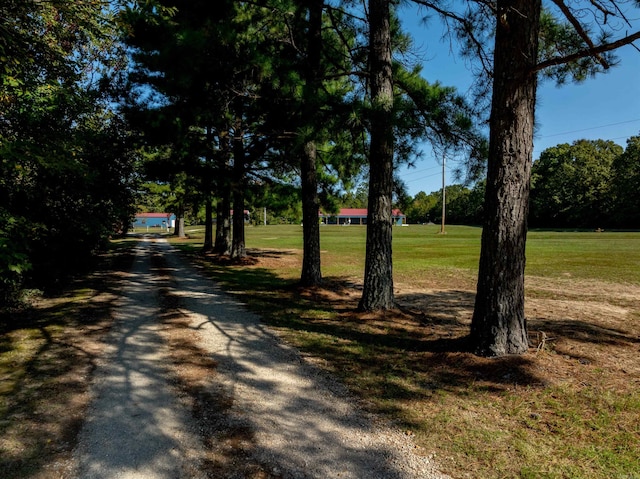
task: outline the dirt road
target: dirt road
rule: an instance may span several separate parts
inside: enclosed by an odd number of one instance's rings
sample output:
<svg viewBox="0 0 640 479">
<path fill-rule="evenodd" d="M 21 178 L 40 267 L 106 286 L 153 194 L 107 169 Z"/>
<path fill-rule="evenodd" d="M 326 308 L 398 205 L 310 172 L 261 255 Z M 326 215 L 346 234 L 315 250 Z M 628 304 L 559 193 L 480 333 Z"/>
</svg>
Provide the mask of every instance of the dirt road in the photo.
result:
<svg viewBox="0 0 640 479">
<path fill-rule="evenodd" d="M 284 344 L 253 315 L 188 264 L 164 240 L 147 238 L 138 244 L 136 260 L 125 285 L 116 313 L 117 324 L 111 334 L 108 350 L 99 364 L 93 389 L 94 399 L 76 450 L 77 477 L 84 479 L 130 478 L 134 479 L 218 477 L 295 478 L 442 478 L 428 458 L 417 454 L 411 438 L 386 426 L 359 410 L 340 385 L 304 361 L 294 349 Z M 166 315 L 170 303 L 173 317 L 180 316 L 188 341 L 182 340 L 182 366 L 175 368 L 176 342 L 168 345 L 160 318 Z M 195 400 L 189 401 L 189 388 L 180 387 L 175 377 L 204 356 L 216 369 L 200 376 Z"/>
</svg>

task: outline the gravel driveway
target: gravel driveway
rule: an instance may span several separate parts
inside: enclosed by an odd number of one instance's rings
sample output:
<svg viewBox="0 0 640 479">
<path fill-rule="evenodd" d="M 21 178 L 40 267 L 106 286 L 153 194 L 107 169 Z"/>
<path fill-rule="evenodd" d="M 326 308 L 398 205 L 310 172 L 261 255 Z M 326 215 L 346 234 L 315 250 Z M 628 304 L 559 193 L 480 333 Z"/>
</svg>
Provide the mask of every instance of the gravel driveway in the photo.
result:
<svg viewBox="0 0 640 479">
<path fill-rule="evenodd" d="M 112 332 L 108 350 L 97 370 L 93 392 L 95 397 L 75 454 L 79 479 L 122 478 L 181 478 L 212 477 L 199 463 L 199 450 L 207 446 L 200 436 L 198 422 L 180 400 L 169 380 L 167 347 L 161 337 L 158 317 L 161 312 L 160 289 L 170 283 L 170 295 L 177 298 L 181 314 L 187 318 L 200 351 L 205 351 L 218 365 L 209 385 L 231 399 L 217 423 L 226 428 L 232 422 L 251 432 L 251 459 L 261 464 L 270 477 L 293 478 L 361 478 L 365 479 L 406 478 L 444 478 L 426 456 L 419 455 L 409 436 L 383 425 L 381 421 L 360 411 L 339 384 L 303 360 L 296 350 L 284 344 L 260 322 L 259 317 L 247 310 L 183 260 L 167 242 L 147 238 L 138 244 L 136 260 L 125 286 L 116 314 L 117 325 Z M 161 279 L 151 266 L 152 255 L 160 256 L 172 278 L 170 282 Z M 228 469 L 223 477 L 246 477 Z"/>
</svg>

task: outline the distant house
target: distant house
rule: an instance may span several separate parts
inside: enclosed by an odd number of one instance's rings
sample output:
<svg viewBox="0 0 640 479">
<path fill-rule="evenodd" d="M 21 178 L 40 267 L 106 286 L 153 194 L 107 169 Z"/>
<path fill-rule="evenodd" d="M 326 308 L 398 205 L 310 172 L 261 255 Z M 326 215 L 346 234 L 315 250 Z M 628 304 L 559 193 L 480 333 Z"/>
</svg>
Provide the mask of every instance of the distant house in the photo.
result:
<svg viewBox="0 0 640 479">
<path fill-rule="evenodd" d="M 164 213 L 149 212 L 136 214 L 133 226 L 135 228 L 158 228 L 166 230 L 175 227 L 176 216 L 171 213 Z"/>
<path fill-rule="evenodd" d="M 367 222 L 367 213 L 369 211 L 365 208 L 341 208 L 337 215 L 325 214 L 322 212 L 319 213 L 319 218 L 323 224 L 346 225 L 365 225 Z M 401 225 L 406 223 L 406 216 L 398 209 L 392 209 L 392 223 L 395 225 Z"/>
<path fill-rule="evenodd" d="M 242 211 L 244 211 L 244 221 L 245 223 L 249 223 L 251 219 L 250 211 L 246 209 Z M 230 216 L 232 220 L 234 215 L 234 211 L 232 208 L 230 211 Z"/>
</svg>

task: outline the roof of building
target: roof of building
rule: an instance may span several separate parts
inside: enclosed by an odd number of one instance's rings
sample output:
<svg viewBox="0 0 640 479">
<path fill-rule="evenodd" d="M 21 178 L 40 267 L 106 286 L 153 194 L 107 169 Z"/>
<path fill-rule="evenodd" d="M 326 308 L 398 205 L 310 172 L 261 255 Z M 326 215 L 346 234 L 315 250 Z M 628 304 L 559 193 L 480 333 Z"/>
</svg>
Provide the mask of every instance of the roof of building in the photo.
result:
<svg viewBox="0 0 640 479">
<path fill-rule="evenodd" d="M 172 213 L 147 212 L 142 212 L 144 213 L 138 213 L 136 214 L 136 218 L 167 218 L 173 215 Z"/>
<path fill-rule="evenodd" d="M 319 212 L 319 216 L 326 216 L 349 217 L 366 217 L 368 210 L 365 208 L 341 208 L 338 214 L 334 215 L 330 214 L 326 214 L 322 212 Z M 406 216 L 398 209 L 392 209 L 392 215 L 396 217 L 401 216 Z"/>
<path fill-rule="evenodd" d="M 367 216 L 368 209 L 364 208 L 341 208 L 337 216 Z"/>
</svg>

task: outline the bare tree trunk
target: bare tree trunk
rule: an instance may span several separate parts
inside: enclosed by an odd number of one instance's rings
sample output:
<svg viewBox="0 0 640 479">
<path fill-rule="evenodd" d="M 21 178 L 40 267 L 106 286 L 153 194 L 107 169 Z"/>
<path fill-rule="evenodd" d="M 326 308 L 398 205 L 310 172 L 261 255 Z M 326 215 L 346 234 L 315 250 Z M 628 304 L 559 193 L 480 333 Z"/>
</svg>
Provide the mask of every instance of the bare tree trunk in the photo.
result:
<svg viewBox="0 0 640 479">
<path fill-rule="evenodd" d="M 242 127 L 242 117 L 238 115 L 234 126 L 233 147 L 233 157 L 234 155 L 232 192 L 233 200 L 233 231 L 232 238 L 231 257 L 236 259 L 246 257 L 246 253 L 244 223 L 244 216 L 245 198 L 244 194 L 245 182 L 245 154 L 244 141 Z"/>
<path fill-rule="evenodd" d="M 370 171 L 364 287 L 359 309 L 365 311 L 392 309 L 394 302 L 392 264 L 392 202 L 393 180 L 393 150 L 394 144 L 392 119 L 393 101 L 393 88 L 390 19 L 390 0 L 369 0 L 370 60 L 371 101 L 372 105 L 371 120 Z"/>
<path fill-rule="evenodd" d="M 231 250 L 231 229 L 230 212 L 231 206 L 230 197 L 230 193 L 228 190 L 219 200 L 217 205 L 216 226 L 216 234 L 214 252 L 223 255 L 229 255 Z"/>
<path fill-rule="evenodd" d="M 176 225 L 174 231 L 174 236 L 176 236 L 180 238 L 185 238 L 186 236 L 184 218 L 184 211 L 181 211 L 176 213 Z"/>
<path fill-rule="evenodd" d="M 204 252 L 210 252 L 213 248 L 213 226 L 212 222 L 213 218 L 212 207 L 212 154 L 213 142 L 212 129 L 209 124 L 206 129 L 207 144 L 205 169 L 203 177 L 203 185 L 205 201 L 205 232 L 203 248 Z"/>
<path fill-rule="evenodd" d="M 213 247 L 213 221 L 212 202 L 210 196 L 207 196 L 205 206 L 205 234 L 203 247 L 203 251 L 208 252 L 212 251 Z"/>
<path fill-rule="evenodd" d="M 471 340 L 476 353 L 485 356 L 498 356 L 523 353 L 529 348 L 524 310 L 524 287 L 525 251 L 532 156 L 536 90 L 537 82 L 534 70 L 537 58 L 541 0 L 498 0 L 498 8 L 494 60 L 494 78 L 490 130 L 489 158 L 485 202 L 485 220 L 483 230 L 476 299 L 471 328 Z"/>
<path fill-rule="evenodd" d="M 219 199 L 217 204 L 216 229 L 214 252 L 223 255 L 229 255 L 231 251 L 231 221 L 230 217 L 231 203 L 231 188 L 229 176 L 230 151 L 229 132 L 224 130 L 220 135 L 221 150 L 223 154 L 219 167 L 220 173 L 219 174 L 220 178 L 218 183 Z"/>
<path fill-rule="evenodd" d="M 307 286 L 318 285 L 322 282 L 320 244 L 320 230 L 318 218 L 319 204 L 316 162 L 317 150 L 315 141 L 310 138 L 305 141 L 303 153 L 301 159 L 301 180 L 303 219 L 303 260 L 300 284 Z M 319 78 L 321 63 L 322 35 L 322 18 L 323 0 L 308 0 L 309 20 L 307 54 L 307 66 L 305 84 L 305 95 L 304 120 L 311 121 L 315 117 L 320 79 Z"/>
<path fill-rule="evenodd" d="M 320 230 L 318 213 L 319 211 L 319 200 L 317 190 L 316 165 L 316 143 L 311 141 L 305 144 L 305 151 L 301 163 L 302 189 L 303 227 L 303 260 L 300 284 L 306 286 L 318 285 L 322 282 L 320 254 Z"/>
</svg>

